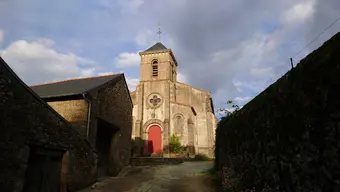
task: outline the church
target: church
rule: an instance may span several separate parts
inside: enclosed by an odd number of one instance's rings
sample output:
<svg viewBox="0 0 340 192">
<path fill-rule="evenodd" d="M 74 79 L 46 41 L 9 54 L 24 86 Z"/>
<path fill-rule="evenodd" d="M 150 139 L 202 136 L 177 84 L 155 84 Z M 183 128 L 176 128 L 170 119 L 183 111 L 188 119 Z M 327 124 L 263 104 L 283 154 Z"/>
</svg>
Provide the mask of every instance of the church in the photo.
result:
<svg viewBox="0 0 340 192">
<path fill-rule="evenodd" d="M 140 80 L 135 90 L 130 94 L 133 101 L 133 125 L 132 138 L 135 142 L 139 141 L 136 145 L 135 155 L 151 155 L 169 157 L 171 151 L 169 148 L 170 139 L 174 134 L 179 139 L 182 146 L 186 147 L 188 155 L 203 154 L 213 158 L 213 151 L 215 139 L 215 130 L 217 126 L 217 119 L 214 113 L 214 108 L 211 93 L 177 81 L 177 70 L 178 64 L 172 50 L 164 46 L 161 42 L 158 42 L 146 50 L 139 53 L 141 58 L 140 67 Z"/>
</svg>

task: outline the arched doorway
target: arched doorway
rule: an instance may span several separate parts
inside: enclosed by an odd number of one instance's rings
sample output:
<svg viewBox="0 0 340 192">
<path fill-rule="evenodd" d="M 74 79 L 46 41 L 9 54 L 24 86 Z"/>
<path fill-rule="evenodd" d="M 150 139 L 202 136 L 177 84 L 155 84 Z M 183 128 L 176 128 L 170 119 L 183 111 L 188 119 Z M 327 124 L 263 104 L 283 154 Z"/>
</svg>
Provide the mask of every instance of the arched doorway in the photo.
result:
<svg viewBox="0 0 340 192">
<path fill-rule="evenodd" d="M 156 125 L 153 125 L 149 127 L 148 132 L 148 152 L 152 154 L 160 154 L 162 150 L 161 148 L 162 144 L 161 137 L 162 131 L 160 126 Z"/>
</svg>

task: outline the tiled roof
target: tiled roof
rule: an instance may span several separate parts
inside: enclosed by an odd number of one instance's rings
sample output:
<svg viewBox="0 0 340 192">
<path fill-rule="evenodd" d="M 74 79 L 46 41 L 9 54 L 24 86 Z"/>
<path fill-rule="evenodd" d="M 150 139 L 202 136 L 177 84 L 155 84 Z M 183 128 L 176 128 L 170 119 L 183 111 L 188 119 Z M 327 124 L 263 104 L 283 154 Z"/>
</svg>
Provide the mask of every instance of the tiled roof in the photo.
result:
<svg viewBox="0 0 340 192">
<path fill-rule="evenodd" d="M 124 74 L 118 73 L 120 74 L 115 74 L 103 76 L 90 77 L 84 78 L 72 79 L 61 81 L 37 85 L 32 85 L 30 88 L 35 92 L 41 97 L 43 98 L 47 98 L 65 96 L 81 94 L 87 93 L 89 91 L 102 85 L 123 75 Z"/>
<path fill-rule="evenodd" d="M 166 50 L 167 48 L 160 42 L 158 42 L 146 50 L 144 51 L 146 52 L 151 51 Z"/>
</svg>

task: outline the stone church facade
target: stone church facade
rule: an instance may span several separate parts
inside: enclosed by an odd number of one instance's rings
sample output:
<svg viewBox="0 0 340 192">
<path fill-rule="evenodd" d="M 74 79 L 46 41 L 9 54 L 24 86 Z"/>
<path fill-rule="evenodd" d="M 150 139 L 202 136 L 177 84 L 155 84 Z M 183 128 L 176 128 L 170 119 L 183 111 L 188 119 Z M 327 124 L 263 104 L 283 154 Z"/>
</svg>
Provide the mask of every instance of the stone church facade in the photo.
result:
<svg viewBox="0 0 340 192">
<path fill-rule="evenodd" d="M 166 48 L 162 43 L 159 42 L 154 45 L 145 51 L 140 53 L 141 58 L 140 69 L 140 81 L 135 90 L 131 95 L 133 102 L 133 127 L 132 138 L 136 141 L 140 141 L 141 145 L 137 145 L 137 150 L 133 153 L 142 154 L 161 154 L 164 156 L 169 156 L 169 143 L 171 135 L 176 134 L 179 138 L 182 146 L 187 146 L 189 154 L 204 154 L 212 157 L 215 137 L 215 131 L 217 124 L 217 119 L 214 113 L 214 109 L 211 94 L 207 91 L 198 89 L 177 81 L 177 70 L 178 64 L 171 49 Z"/>
</svg>

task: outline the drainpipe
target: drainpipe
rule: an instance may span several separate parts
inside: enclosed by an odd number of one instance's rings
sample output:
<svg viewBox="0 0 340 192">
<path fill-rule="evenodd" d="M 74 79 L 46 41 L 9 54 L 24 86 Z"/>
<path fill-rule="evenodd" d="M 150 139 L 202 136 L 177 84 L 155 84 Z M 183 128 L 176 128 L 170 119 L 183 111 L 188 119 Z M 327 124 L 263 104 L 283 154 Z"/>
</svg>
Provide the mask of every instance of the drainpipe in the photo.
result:
<svg viewBox="0 0 340 192">
<path fill-rule="evenodd" d="M 88 108 L 87 123 L 86 132 L 86 136 L 89 140 L 88 136 L 89 136 L 90 118 L 91 116 L 91 101 L 87 98 L 85 94 L 82 94 L 85 101 L 86 100 L 88 103 Z"/>
</svg>

